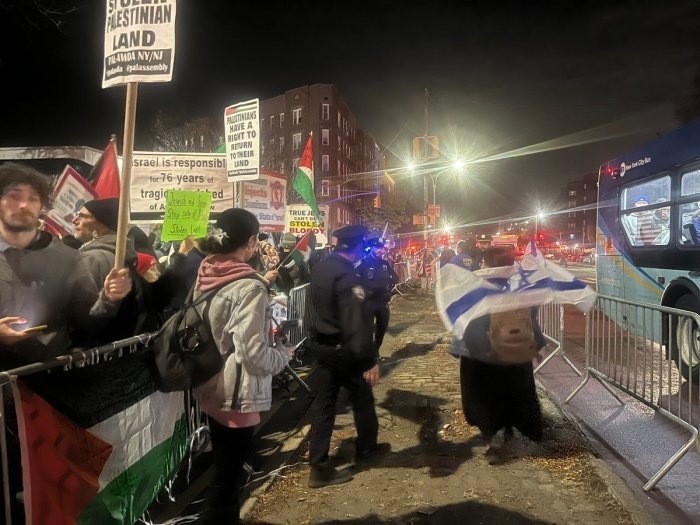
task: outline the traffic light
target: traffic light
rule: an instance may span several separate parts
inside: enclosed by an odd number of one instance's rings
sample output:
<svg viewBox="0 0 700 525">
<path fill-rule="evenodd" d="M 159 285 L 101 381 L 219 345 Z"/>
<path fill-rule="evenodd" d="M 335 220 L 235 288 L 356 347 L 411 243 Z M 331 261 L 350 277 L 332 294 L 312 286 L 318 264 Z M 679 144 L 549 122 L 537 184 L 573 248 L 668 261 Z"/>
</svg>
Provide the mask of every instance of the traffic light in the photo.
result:
<svg viewBox="0 0 700 525">
<path fill-rule="evenodd" d="M 382 207 L 381 202 L 381 197 L 379 193 L 377 193 L 373 200 L 373 204 L 374 208 L 380 208 Z"/>
</svg>

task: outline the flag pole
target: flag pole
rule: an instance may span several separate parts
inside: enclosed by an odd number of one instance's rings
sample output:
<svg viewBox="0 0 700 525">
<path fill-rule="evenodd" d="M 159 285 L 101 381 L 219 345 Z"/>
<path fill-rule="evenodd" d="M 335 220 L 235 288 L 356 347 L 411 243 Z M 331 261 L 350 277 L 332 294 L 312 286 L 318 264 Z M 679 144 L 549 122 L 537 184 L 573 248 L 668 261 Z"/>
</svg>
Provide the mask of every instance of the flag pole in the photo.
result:
<svg viewBox="0 0 700 525">
<path fill-rule="evenodd" d="M 127 85 L 125 115 L 124 125 L 123 156 L 120 190 L 119 210 L 117 234 L 114 268 L 118 269 L 123 267 L 125 262 L 126 248 L 126 240 L 128 228 L 129 214 L 129 204 L 132 162 L 137 95 L 138 83 L 130 81 Z"/>
</svg>

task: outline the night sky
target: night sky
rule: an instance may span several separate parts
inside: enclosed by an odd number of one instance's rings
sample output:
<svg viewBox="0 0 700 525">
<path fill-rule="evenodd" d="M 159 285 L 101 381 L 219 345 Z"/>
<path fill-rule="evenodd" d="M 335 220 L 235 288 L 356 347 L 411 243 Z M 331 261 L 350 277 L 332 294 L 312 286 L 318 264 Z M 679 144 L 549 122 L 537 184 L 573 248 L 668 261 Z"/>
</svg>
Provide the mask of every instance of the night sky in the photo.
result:
<svg viewBox="0 0 700 525">
<path fill-rule="evenodd" d="M 423 134 L 423 89 L 429 88 L 430 132 L 441 137 L 443 150 L 472 159 L 548 141 L 561 145 L 607 137 L 617 137 L 577 147 L 480 164 L 458 179 L 446 172 L 438 181 L 438 201 L 447 204 L 447 213 L 463 220 L 478 220 L 502 214 L 521 214 L 552 201 L 566 182 L 593 171 L 606 160 L 680 125 L 673 107 L 690 92 L 700 64 L 700 5 L 695 1 L 531 2 L 284 2 L 237 2 L 230 0 L 181 0 L 178 5 L 177 43 L 174 82 L 139 86 L 136 146 L 147 150 L 146 137 L 156 110 L 170 107 L 185 116 L 220 116 L 225 105 L 255 97 L 267 98 L 304 84 L 335 83 L 366 130 L 398 156 L 407 158 L 410 138 Z M 122 133 L 125 87 L 101 90 L 104 18 L 104 0 L 35 0 L 41 5 L 75 5 L 75 11 L 57 17 L 60 27 L 41 15 L 29 1 L 0 0 L 0 76 L 4 103 L 0 113 L 0 146 L 80 144 L 103 148 L 111 132 Z"/>
</svg>

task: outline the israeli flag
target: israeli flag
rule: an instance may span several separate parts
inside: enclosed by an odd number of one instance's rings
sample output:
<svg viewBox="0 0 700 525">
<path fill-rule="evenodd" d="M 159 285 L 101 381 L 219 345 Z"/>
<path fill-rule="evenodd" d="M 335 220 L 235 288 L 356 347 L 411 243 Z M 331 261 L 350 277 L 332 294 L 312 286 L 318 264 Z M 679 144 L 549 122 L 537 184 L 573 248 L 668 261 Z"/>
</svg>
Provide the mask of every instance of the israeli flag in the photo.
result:
<svg viewBox="0 0 700 525">
<path fill-rule="evenodd" d="M 581 311 L 586 311 L 595 303 L 596 292 L 569 272 L 558 265 L 548 263 L 537 249 L 533 241 L 529 251 L 520 262 L 512 266 L 483 269 L 472 272 L 457 264 L 449 263 L 439 269 L 435 296 L 437 308 L 445 326 L 458 337 L 462 337 L 466 328 L 470 321 L 484 315 L 551 303 L 576 305 Z"/>
</svg>

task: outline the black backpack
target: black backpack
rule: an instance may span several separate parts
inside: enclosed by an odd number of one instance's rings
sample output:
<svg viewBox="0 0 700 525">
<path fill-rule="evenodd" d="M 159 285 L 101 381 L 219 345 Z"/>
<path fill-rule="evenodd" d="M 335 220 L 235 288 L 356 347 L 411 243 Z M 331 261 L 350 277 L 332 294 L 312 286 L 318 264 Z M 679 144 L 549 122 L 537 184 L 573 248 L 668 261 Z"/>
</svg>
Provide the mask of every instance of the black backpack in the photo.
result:
<svg viewBox="0 0 700 525">
<path fill-rule="evenodd" d="M 224 360 L 214 340 L 207 318 L 211 300 L 220 287 L 203 294 L 196 301 L 192 301 L 195 285 L 193 285 L 182 308 L 168 319 L 160 329 L 152 346 L 159 377 L 159 389 L 164 392 L 181 391 L 196 387 L 208 381 L 222 369 Z M 196 307 L 206 302 L 204 310 L 201 315 Z"/>
</svg>

